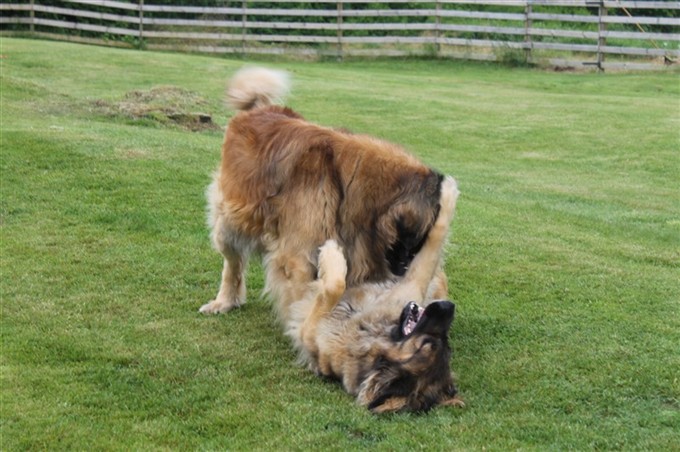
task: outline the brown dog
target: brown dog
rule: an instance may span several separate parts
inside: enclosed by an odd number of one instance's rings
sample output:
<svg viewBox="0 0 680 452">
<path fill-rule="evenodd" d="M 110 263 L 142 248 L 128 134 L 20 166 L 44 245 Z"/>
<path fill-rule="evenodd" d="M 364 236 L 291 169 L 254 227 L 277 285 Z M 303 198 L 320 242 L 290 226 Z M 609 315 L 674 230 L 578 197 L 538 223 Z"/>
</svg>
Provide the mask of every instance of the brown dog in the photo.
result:
<svg viewBox="0 0 680 452">
<path fill-rule="evenodd" d="M 290 109 L 271 105 L 288 90 L 287 74 L 264 69 L 249 69 L 238 72 L 230 83 L 228 94 L 232 106 L 241 111 L 229 122 L 222 149 L 222 163 L 208 191 L 209 223 L 213 245 L 225 258 L 218 296 L 199 310 L 205 313 L 223 313 L 246 302 L 244 271 L 248 258 L 254 251 L 263 255 L 266 269 L 266 287 L 276 301 L 281 313 L 287 312 L 286 306 L 302 297 L 307 286 L 316 277 L 318 248 L 328 239 L 334 239 L 345 250 L 348 266 L 346 282 L 350 287 L 367 282 L 390 281 L 402 277 L 415 255 L 422 246 L 437 215 L 442 176 L 429 168 L 398 146 L 366 135 L 357 135 L 311 124 Z M 445 298 L 447 294 L 446 276 L 439 269 L 429 288 L 428 298 Z"/>
<path fill-rule="evenodd" d="M 305 296 L 289 305 L 287 331 L 301 356 L 311 369 L 324 376 L 340 380 L 347 391 L 356 396 L 359 403 L 378 413 L 397 411 L 425 411 L 438 404 L 464 406 L 458 395 L 449 367 L 451 351 L 447 340 L 455 306 L 449 301 L 426 302 L 427 291 L 439 265 L 449 225 L 453 215 L 458 192 L 455 182 L 452 178 L 446 178 L 442 185 L 439 215 L 424 245 L 415 257 L 403 278 L 396 282 L 368 283 L 346 289 L 345 282 L 347 267 L 342 251 L 334 240 L 327 241 L 319 250 L 319 278 L 309 285 Z"/>
</svg>

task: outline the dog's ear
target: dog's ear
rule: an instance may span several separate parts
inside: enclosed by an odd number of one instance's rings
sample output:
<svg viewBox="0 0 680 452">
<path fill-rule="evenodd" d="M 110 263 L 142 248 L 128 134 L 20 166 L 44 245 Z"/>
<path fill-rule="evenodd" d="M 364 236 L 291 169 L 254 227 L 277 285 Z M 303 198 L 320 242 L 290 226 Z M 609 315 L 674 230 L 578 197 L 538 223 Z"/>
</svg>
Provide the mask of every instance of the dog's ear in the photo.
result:
<svg viewBox="0 0 680 452">
<path fill-rule="evenodd" d="M 372 370 L 367 374 L 362 383 L 357 399 L 359 403 L 365 406 L 374 413 L 378 413 L 392 411 L 396 411 L 406 406 L 408 396 L 414 389 L 415 381 L 407 375 L 402 373 L 399 365 L 395 362 L 391 361 L 385 357 L 380 357 L 376 362 Z"/>
</svg>

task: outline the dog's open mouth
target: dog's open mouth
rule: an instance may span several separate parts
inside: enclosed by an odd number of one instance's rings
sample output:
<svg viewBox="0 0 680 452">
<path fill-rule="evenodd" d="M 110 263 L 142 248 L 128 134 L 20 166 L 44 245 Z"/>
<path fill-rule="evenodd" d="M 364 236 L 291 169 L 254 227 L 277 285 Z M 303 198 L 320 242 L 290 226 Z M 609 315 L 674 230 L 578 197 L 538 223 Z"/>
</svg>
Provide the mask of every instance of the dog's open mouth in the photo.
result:
<svg viewBox="0 0 680 452">
<path fill-rule="evenodd" d="M 402 312 L 400 320 L 400 325 L 401 331 L 404 337 L 409 336 L 414 330 L 418 323 L 421 319 L 425 310 L 425 309 L 414 302 L 411 302 L 407 304 Z"/>
</svg>

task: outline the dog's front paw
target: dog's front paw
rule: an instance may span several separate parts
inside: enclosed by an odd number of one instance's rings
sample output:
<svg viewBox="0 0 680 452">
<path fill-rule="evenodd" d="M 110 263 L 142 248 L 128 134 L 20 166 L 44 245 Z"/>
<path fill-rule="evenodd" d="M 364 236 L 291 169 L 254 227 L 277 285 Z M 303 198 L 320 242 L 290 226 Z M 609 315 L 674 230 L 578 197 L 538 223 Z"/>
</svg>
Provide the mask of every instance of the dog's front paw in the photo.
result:
<svg viewBox="0 0 680 452">
<path fill-rule="evenodd" d="M 440 204 L 441 208 L 440 212 L 440 216 L 448 220 L 453 216 L 453 212 L 455 208 L 456 202 L 459 195 L 457 184 L 454 178 L 450 176 L 446 176 L 441 186 Z"/>
<path fill-rule="evenodd" d="M 225 313 L 235 308 L 239 307 L 241 303 L 234 301 L 230 302 L 226 300 L 215 299 L 208 303 L 203 305 L 199 310 L 200 313 L 207 314 L 218 314 Z"/>
</svg>

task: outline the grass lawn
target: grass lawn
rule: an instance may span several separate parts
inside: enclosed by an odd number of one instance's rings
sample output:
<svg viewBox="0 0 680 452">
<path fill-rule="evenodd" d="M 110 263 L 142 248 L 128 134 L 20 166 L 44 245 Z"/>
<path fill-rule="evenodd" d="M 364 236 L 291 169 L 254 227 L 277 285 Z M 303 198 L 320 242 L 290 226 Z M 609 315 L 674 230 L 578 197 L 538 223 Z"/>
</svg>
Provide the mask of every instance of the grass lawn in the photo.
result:
<svg viewBox="0 0 680 452">
<path fill-rule="evenodd" d="M 219 160 L 221 130 L 189 131 L 164 116 L 169 111 L 202 111 L 223 126 L 231 115 L 222 102 L 226 80 L 244 61 L 1 38 L 1 338 L 1 449 L 6 450 L 46 449 L 107 450 L 172 449 L 380 450 L 533 449 L 676 449 L 680 443 L 680 83 L 679 72 L 634 74 L 559 73 L 442 61 L 398 61 L 270 64 L 293 72 L 295 86 L 289 104 L 314 122 L 369 133 L 403 144 L 429 164 L 457 178 L 462 193 L 445 264 L 458 314 L 451 334 L 454 351 L 453 364 L 466 409 L 436 409 L 425 415 L 372 416 L 335 384 L 319 379 L 297 365 L 289 344 L 274 321 L 270 304 L 257 296 L 263 285 L 261 267 L 255 262 L 248 273 L 250 304 L 225 316 L 203 317 L 196 310 L 217 293 L 222 259 L 210 248 L 204 217 L 204 190 Z"/>
</svg>

